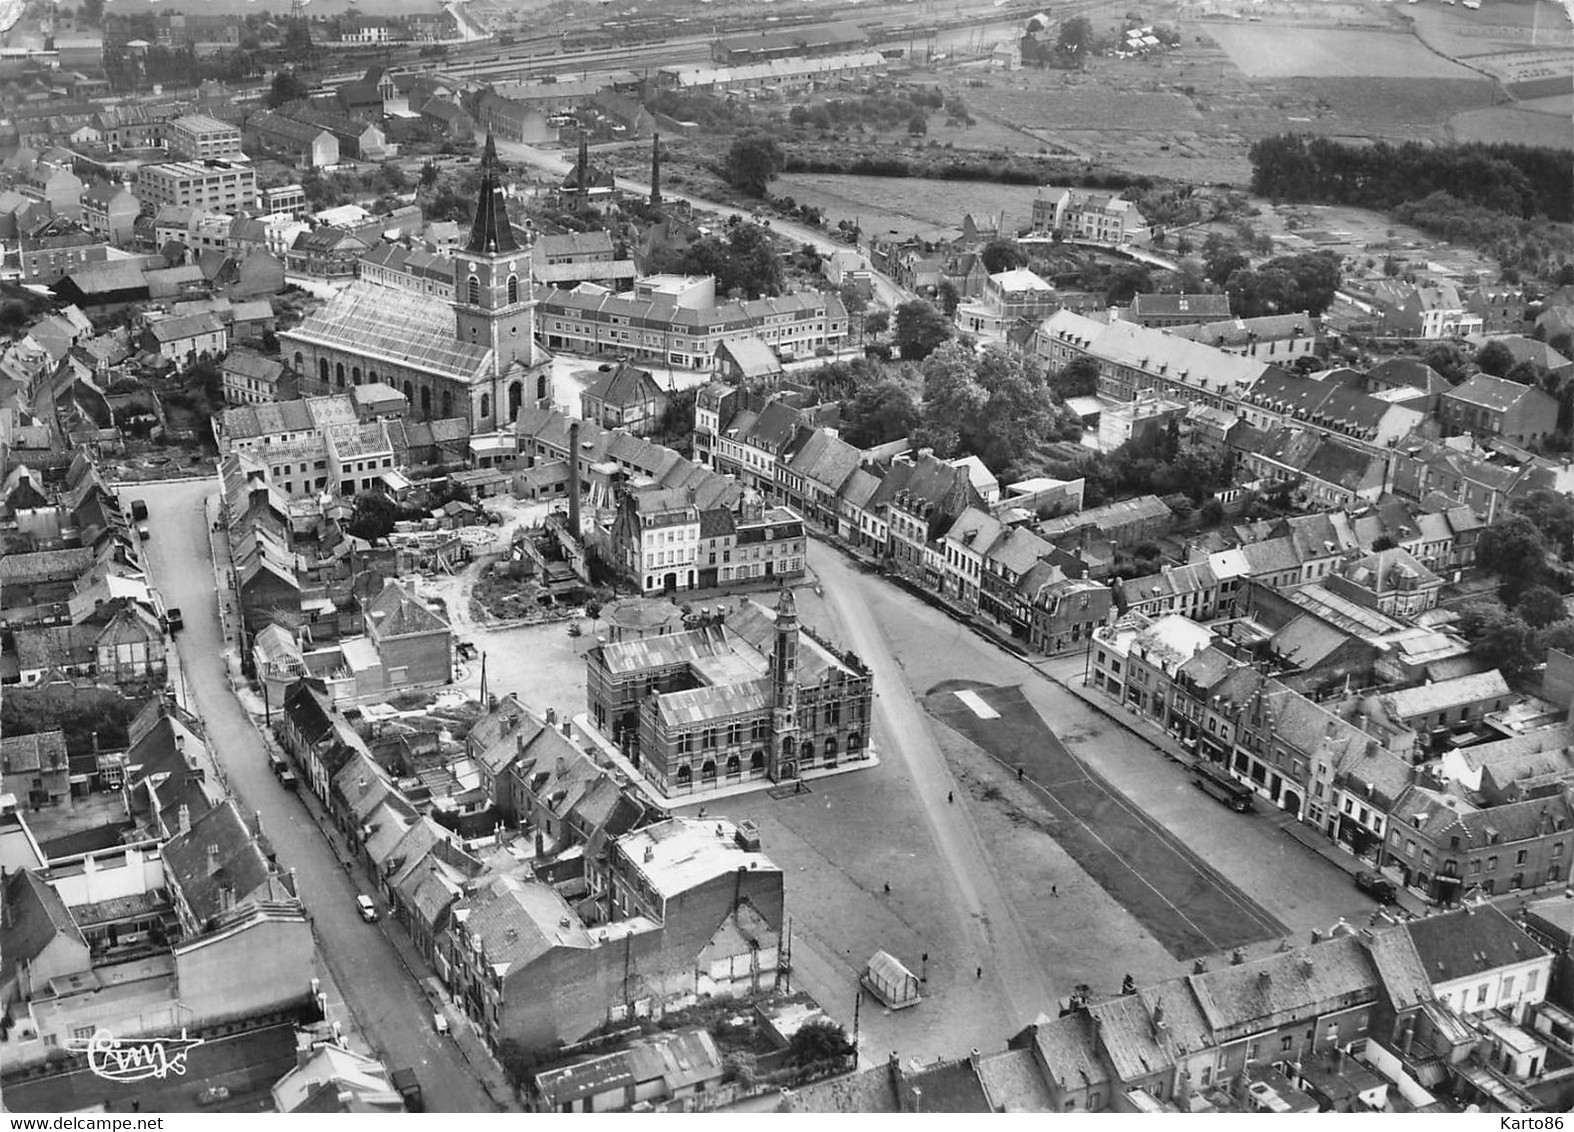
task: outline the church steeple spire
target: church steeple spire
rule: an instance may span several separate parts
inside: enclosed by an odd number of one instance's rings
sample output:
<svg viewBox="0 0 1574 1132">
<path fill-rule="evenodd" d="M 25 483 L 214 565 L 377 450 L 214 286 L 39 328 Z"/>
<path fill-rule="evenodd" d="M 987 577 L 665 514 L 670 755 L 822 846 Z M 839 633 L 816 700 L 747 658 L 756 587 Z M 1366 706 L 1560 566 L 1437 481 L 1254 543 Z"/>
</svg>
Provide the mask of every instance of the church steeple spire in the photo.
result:
<svg viewBox="0 0 1574 1132">
<path fill-rule="evenodd" d="M 498 254 L 518 251 L 519 247 L 507 216 L 503 191 L 498 178 L 499 162 L 493 135 L 488 131 L 481 163 L 482 177 L 471 233 L 465 251 L 477 254 Z"/>
</svg>

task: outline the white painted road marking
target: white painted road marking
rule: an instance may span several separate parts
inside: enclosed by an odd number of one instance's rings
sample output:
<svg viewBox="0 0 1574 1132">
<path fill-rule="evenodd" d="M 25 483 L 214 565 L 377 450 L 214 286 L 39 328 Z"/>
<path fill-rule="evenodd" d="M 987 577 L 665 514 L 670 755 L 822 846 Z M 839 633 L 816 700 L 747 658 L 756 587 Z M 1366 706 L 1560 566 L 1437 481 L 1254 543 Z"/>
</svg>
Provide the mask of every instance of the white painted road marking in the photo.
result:
<svg viewBox="0 0 1574 1132">
<path fill-rule="evenodd" d="M 983 719 L 999 719 L 999 713 L 995 710 L 975 692 L 970 690 L 954 692 L 957 697 L 973 711 L 976 716 Z"/>
</svg>

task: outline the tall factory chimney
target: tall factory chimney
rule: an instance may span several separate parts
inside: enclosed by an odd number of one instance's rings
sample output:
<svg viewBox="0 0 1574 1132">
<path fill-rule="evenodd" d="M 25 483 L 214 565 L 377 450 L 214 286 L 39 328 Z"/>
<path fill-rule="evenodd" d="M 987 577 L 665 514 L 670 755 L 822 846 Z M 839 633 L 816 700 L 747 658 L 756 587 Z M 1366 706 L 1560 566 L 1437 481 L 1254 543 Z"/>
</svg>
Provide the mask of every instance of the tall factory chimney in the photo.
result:
<svg viewBox="0 0 1574 1132">
<path fill-rule="evenodd" d="M 576 539 L 581 538 L 580 513 L 580 422 L 576 419 L 569 423 L 569 521 L 570 531 Z"/>
<path fill-rule="evenodd" d="M 660 157 L 659 152 L 660 138 L 658 133 L 653 136 L 651 161 L 650 196 L 649 201 L 652 206 L 659 206 L 661 202 L 660 165 Z"/>
</svg>

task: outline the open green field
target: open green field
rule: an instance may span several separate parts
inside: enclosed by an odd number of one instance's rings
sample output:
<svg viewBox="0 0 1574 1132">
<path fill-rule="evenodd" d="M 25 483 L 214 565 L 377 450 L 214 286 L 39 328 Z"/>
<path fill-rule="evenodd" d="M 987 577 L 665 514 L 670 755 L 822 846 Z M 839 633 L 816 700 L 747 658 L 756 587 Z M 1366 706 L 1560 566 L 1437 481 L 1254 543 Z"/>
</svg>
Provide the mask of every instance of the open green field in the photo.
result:
<svg viewBox="0 0 1574 1132">
<path fill-rule="evenodd" d="M 1436 55 L 1409 34 L 1362 29 L 1300 27 L 1293 30 L 1266 24 L 1210 24 L 1209 32 L 1243 73 L 1254 78 L 1323 77 L 1363 77 L 1464 79 L 1472 76 L 1470 69 Z"/>
<path fill-rule="evenodd" d="M 1500 142 L 1552 147 L 1574 150 L 1574 120 L 1565 114 L 1542 113 L 1513 106 L 1499 106 L 1491 108 L 1464 112 L 1455 116 L 1451 124 L 1453 136 L 1460 142 Z"/>
<path fill-rule="evenodd" d="M 772 192 L 824 209 L 832 225 L 841 218 L 856 220 L 866 234 L 903 237 L 941 227 L 959 229 L 964 214 L 997 216 L 1005 211 L 1007 231 L 1012 232 L 1029 223 L 1035 188 L 989 183 L 826 174 L 795 173 L 780 175 L 772 184 Z"/>
</svg>

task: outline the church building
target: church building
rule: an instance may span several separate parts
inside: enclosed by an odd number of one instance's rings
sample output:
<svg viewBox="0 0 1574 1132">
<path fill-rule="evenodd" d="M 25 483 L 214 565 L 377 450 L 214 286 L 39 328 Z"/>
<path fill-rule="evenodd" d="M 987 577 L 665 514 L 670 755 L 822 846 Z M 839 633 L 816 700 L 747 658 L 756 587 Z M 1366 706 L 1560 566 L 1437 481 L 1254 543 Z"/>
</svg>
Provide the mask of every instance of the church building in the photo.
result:
<svg viewBox="0 0 1574 1132">
<path fill-rule="evenodd" d="M 482 160 L 483 176 L 469 239 L 455 254 L 452 298 L 427 295 L 368 281 L 355 281 L 292 330 L 279 333 L 282 355 L 300 376 L 302 394 L 336 393 L 357 385 L 382 382 L 405 394 L 412 418 L 427 419 L 466 418 L 475 433 L 506 428 L 523 408 L 551 408 L 553 394 L 548 353 L 538 344 L 529 247 L 521 245 L 507 217 L 495 144 L 489 135 Z"/>
<path fill-rule="evenodd" d="M 791 590 L 783 588 L 775 613 L 744 597 L 700 612 L 684 632 L 600 645 L 587 652 L 587 690 L 592 723 L 626 753 L 637 770 L 668 797 L 694 794 L 755 779 L 781 783 L 868 757 L 872 685 L 871 671 L 856 655 L 835 649 L 799 623 Z"/>
</svg>

